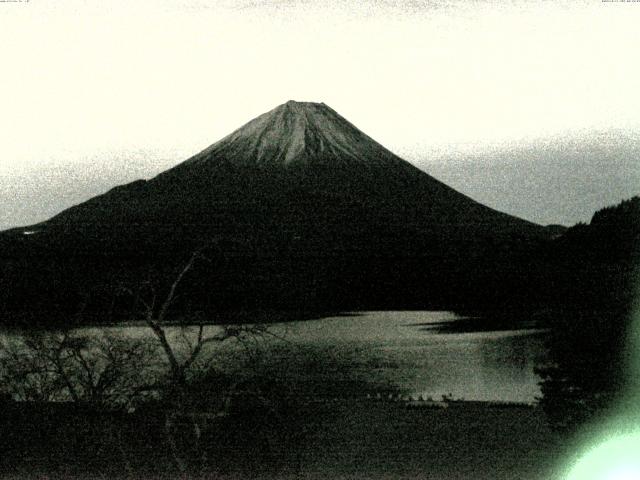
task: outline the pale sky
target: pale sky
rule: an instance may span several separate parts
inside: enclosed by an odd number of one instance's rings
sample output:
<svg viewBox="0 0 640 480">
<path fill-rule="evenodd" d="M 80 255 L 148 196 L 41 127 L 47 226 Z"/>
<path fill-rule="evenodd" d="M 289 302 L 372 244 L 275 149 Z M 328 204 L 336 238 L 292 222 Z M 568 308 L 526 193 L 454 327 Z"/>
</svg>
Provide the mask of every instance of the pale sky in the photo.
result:
<svg viewBox="0 0 640 480">
<path fill-rule="evenodd" d="M 306 1 L 32 0 L 20 3 L 0 3 L 0 228 L 34 223 L 118 184 L 154 175 L 192 155 L 254 117 L 290 99 L 325 102 L 383 145 L 459 190 L 495 208 L 541 223 L 570 223 L 587 219 L 593 210 L 640 192 L 640 2 L 564 1 Z"/>
</svg>

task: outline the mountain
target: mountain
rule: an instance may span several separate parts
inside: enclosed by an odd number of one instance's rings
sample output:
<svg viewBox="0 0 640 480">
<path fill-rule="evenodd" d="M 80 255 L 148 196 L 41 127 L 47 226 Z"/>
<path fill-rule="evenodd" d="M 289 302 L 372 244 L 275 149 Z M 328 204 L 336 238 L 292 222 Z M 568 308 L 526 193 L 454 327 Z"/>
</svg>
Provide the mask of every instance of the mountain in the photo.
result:
<svg viewBox="0 0 640 480">
<path fill-rule="evenodd" d="M 291 167 L 296 165 L 315 166 L 323 164 L 336 168 L 343 166 L 373 166 L 402 168 L 406 169 L 409 165 L 359 130 L 329 107 L 324 104 L 290 101 L 258 117 L 185 162 L 183 166 L 190 167 L 196 164 L 215 162 L 222 158 L 237 166 Z"/>
<path fill-rule="evenodd" d="M 96 303 L 95 310 L 104 313 L 104 291 L 119 283 L 145 283 L 150 277 L 165 285 L 193 251 L 205 248 L 210 262 L 193 276 L 184 303 L 208 311 L 303 310 L 321 311 L 354 308 L 393 308 L 452 307 L 467 293 L 476 298 L 510 267 L 511 259 L 551 236 L 546 228 L 486 207 L 447 186 L 390 152 L 324 104 L 289 101 L 253 120 L 196 155 L 152 179 L 125 184 L 60 213 L 46 222 L 1 233 L 3 279 L 14 286 L 5 296 L 5 310 L 16 316 L 29 305 L 31 319 L 41 311 L 61 310 L 61 318 L 74 310 L 73 303 Z"/>
</svg>

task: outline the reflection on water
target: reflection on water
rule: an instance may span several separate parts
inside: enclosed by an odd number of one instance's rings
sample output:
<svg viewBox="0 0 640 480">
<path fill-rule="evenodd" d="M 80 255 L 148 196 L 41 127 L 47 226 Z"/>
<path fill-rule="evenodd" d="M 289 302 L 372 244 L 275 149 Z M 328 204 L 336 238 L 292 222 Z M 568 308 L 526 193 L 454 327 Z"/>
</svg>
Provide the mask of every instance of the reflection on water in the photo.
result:
<svg viewBox="0 0 640 480">
<path fill-rule="evenodd" d="M 253 341 L 250 347 L 261 351 L 260 360 L 268 370 L 271 366 L 282 375 L 318 375 L 320 382 L 322 375 L 339 376 L 345 373 L 334 365 L 350 365 L 350 375 L 365 381 L 371 379 L 380 384 L 392 385 L 412 396 L 439 399 L 443 394 L 470 400 L 489 400 L 531 402 L 539 395 L 538 378 L 533 372 L 534 364 L 544 351 L 545 332 L 531 328 L 505 330 L 505 325 L 472 329 L 469 325 L 477 325 L 480 320 L 463 319 L 449 312 L 365 312 L 353 315 L 270 325 L 269 334 Z M 216 345 L 216 362 L 220 368 L 232 370 L 247 350 L 247 345 L 229 342 L 222 345 Z M 109 327 L 110 331 L 125 332 L 128 337 L 154 337 L 148 328 L 139 326 Z M 177 345 L 188 345 L 190 332 L 173 326 L 169 331 L 169 338 Z M 82 333 L 90 334 L 100 332 L 95 328 L 82 328 Z M 208 334 L 214 334 L 219 327 L 208 326 Z M 309 352 L 313 352 L 318 357 L 310 360 Z M 332 367 L 330 359 L 337 360 Z"/>
<path fill-rule="evenodd" d="M 331 346 L 337 350 L 357 350 L 361 354 L 383 360 L 379 374 L 411 395 L 438 398 L 445 395 L 472 400 L 491 400 L 531 402 L 540 394 L 537 377 L 533 370 L 536 361 L 544 351 L 545 332 L 531 328 L 512 330 L 469 331 L 462 329 L 461 333 L 443 333 L 441 328 L 425 328 L 430 325 L 442 327 L 443 323 L 451 327 L 445 331 L 455 332 L 456 323 L 468 324 L 468 320 L 460 318 L 449 312 L 369 312 L 353 317 L 341 317 L 277 325 L 279 330 L 294 342 L 305 344 L 317 344 Z"/>
</svg>

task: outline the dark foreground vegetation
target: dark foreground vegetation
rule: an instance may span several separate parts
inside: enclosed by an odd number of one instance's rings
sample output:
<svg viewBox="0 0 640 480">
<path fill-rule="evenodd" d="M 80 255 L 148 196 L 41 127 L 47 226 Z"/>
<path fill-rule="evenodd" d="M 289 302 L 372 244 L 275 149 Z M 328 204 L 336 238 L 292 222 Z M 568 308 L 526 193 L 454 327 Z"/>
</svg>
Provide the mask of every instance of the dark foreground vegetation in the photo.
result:
<svg viewBox="0 0 640 480">
<path fill-rule="evenodd" d="M 100 412 L 68 405 L 22 405 L 11 412 L 10 423 L 4 417 L 2 429 L 10 434 L 2 439 L 4 478 L 137 478 L 207 478 L 414 478 L 440 480 L 550 479 L 562 459 L 562 448 L 557 438 L 546 426 L 541 409 L 522 407 L 502 409 L 472 404 L 440 409 L 406 409 L 402 403 L 361 399 L 298 403 L 296 410 L 280 421 L 265 408 L 239 408 L 228 416 L 211 422 L 196 437 L 193 425 L 186 416 L 174 425 L 173 439 L 184 458 L 184 469 L 178 468 L 166 435 L 163 412 L 157 410 L 129 413 Z"/>
<path fill-rule="evenodd" d="M 332 348 L 303 347 L 280 340 L 267 351 L 259 346 L 268 331 L 244 329 L 241 333 L 218 329 L 216 342 L 207 343 L 181 376 L 175 376 L 164 351 L 152 337 L 136 339 L 106 334 L 87 337 L 71 332 L 26 334 L 3 347 L 2 367 L 4 396 L 0 406 L 0 455 L 3 478 L 123 479 L 172 478 L 336 478 L 545 479 L 556 464 L 557 438 L 547 426 L 542 409 L 527 406 L 445 402 L 436 407 L 428 403 L 397 401 L 400 392 L 376 377 L 376 360 L 369 360 L 372 374 L 358 378 L 352 361 L 335 356 Z M 166 335 L 180 366 L 192 357 L 199 331 L 193 328 L 178 337 Z M 298 357 L 296 369 L 291 364 L 291 355 Z M 206 331 L 202 338 L 212 338 L 213 332 Z M 221 353 L 224 345 L 236 347 Z"/>
<path fill-rule="evenodd" d="M 0 357 L 0 385 L 3 393 L 0 408 L 0 429 L 5 433 L 0 441 L 0 456 L 3 473 L 22 479 L 44 474 L 49 478 L 213 478 L 227 475 L 253 478 L 298 472 L 300 448 L 315 428 L 319 407 L 337 399 L 352 399 L 376 392 L 386 395 L 398 391 L 375 376 L 376 360 L 368 360 L 373 373 L 365 379 L 352 372 L 353 362 L 335 355 L 331 348 L 293 345 L 261 326 L 192 327 L 170 328 L 154 320 L 144 336 L 134 337 L 103 331 L 14 332 L 3 341 Z"/>
</svg>

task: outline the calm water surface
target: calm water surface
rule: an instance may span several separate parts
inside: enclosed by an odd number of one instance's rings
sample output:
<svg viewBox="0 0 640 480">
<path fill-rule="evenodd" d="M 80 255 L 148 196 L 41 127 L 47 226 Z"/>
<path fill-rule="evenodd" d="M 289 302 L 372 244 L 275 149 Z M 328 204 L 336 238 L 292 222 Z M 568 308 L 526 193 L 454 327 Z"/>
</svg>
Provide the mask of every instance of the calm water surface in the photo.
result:
<svg viewBox="0 0 640 480">
<path fill-rule="evenodd" d="M 344 374 L 342 366 L 347 365 L 352 375 L 365 382 L 371 379 L 397 387 L 410 396 L 439 399 L 444 395 L 471 400 L 488 400 L 532 402 L 540 395 L 539 379 L 534 372 L 534 364 L 544 353 L 545 331 L 532 328 L 500 330 L 489 327 L 478 329 L 470 328 L 468 321 L 449 312 L 422 312 L 362 312 L 346 316 L 273 324 L 268 328 L 272 334 L 253 342 L 249 346 L 260 351 L 260 360 L 279 375 L 317 375 L 321 382 L 323 375 L 334 377 Z M 248 348 L 229 342 L 217 347 L 218 363 L 231 369 Z M 125 332 L 127 336 L 136 337 L 153 336 L 146 327 L 130 326 L 126 327 L 110 327 L 111 331 Z M 169 336 L 178 344 L 184 330 L 172 328 Z M 83 333 L 98 332 L 93 328 L 84 328 Z M 309 352 L 317 352 L 315 359 L 309 359 Z M 218 327 L 210 326 L 208 332 L 213 333 Z"/>
<path fill-rule="evenodd" d="M 413 396 L 439 398 L 444 394 L 469 400 L 494 400 L 531 402 L 540 395 L 539 378 L 534 372 L 535 361 L 542 358 L 546 331 L 535 329 L 469 331 L 467 321 L 449 312 L 368 312 L 349 317 L 341 317 L 277 325 L 286 336 L 296 342 L 321 345 L 351 354 L 355 351 L 361 356 L 369 356 L 378 360 L 378 373 Z M 358 362 L 364 369 L 368 363 Z M 455 325 L 464 325 L 460 330 Z"/>
</svg>

